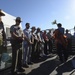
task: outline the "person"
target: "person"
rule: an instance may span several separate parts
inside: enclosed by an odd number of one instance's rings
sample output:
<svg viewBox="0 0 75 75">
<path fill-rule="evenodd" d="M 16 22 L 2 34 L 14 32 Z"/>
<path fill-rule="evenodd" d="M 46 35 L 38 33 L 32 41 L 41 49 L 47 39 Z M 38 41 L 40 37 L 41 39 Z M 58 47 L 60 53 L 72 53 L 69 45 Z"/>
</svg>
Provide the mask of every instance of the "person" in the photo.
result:
<svg viewBox="0 0 75 75">
<path fill-rule="evenodd" d="M 31 33 L 30 31 L 31 35 L 31 41 L 33 42 L 32 47 L 31 57 L 31 61 L 34 62 L 36 58 L 35 57 L 35 50 L 36 40 L 36 36 L 35 32 L 36 28 L 34 25 L 31 29 Z"/>
<path fill-rule="evenodd" d="M 4 25 L 2 21 L 2 16 L 6 16 L 5 15 L 0 9 L 0 54 L 3 54 L 1 53 L 6 52 L 4 49 L 4 43 L 6 46 L 6 36 L 4 28 Z"/>
<path fill-rule="evenodd" d="M 36 56 L 36 60 L 37 62 L 40 58 L 41 57 L 40 54 L 41 51 L 40 48 L 42 40 L 41 38 L 40 31 L 41 29 L 38 27 L 36 30 L 36 42 L 35 51 L 36 49 L 35 56 L 36 54 L 35 58 Z"/>
<path fill-rule="evenodd" d="M 58 28 L 56 29 L 60 29 L 59 30 L 63 35 L 65 30 L 64 28 L 63 28 L 61 23 L 58 23 L 57 26 Z"/>
<path fill-rule="evenodd" d="M 54 32 L 53 36 L 55 40 L 56 50 L 57 48 L 57 53 L 59 57 L 59 60 L 62 62 L 60 63 L 66 62 L 68 58 L 67 47 L 67 42 L 64 36 L 60 31 L 59 29 L 56 29 Z"/>
<path fill-rule="evenodd" d="M 31 44 L 32 44 L 31 40 L 31 36 L 29 28 L 30 28 L 30 23 L 26 23 L 25 26 L 26 28 L 23 30 L 24 34 L 25 35 L 26 35 L 27 40 L 24 40 L 23 43 L 23 67 L 28 68 L 29 67 L 28 64 L 32 64 L 31 59 Z"/>
<path fill-rule="evenodd" d="M 48 47 L 47 49 L 49 40 L 48 38 L 46 30 L 45 29 L 43 34 L 44 44 L 44 54 L 47 55 L 48 55 Z"/>
<path fill-rule="evenodd" d="M 22 67 L 22 43 L 24 39 L 23 36 L 23 32 L 20 26 L 21 20 L 21 18 L 20 17 L 16 17 L 15 23 L 16 21 L 15 25 L 13 25 L 10 27 L 11 39 L 12 53 L 12 68 L 11 72 L 12 70 L 12 75 L 13 75 L 18 72 L 24 72 L 25 71 Z"/>
<path fill-rule="evenodd" d="M 51 30 L 49 30 L 49 32 L 47 34 L 49 40 L 48 43 L 49 49 L 49 53 L 52 53 L 52 41 Z"/>
<path fill-rule="evenodd" d="M 75 31 L 74 33 L 74 38 L 75 36 Z"/>
<path fill-rule="evenodd" d="M 43 35 L 43 31 L 40 31 L 41 42 L 40 43 L 40 49 L 41 53 L 40 51 L 40 57 L 43 57 L 45 55 L 44 52 L 44 42 Z"/>
<path fill-rule="evenodd" d="M 66 31 L 65 35 L 68 43 L 67 46 L 68 52 L 71 53 L 72 43 L 72 35 L 70 34 L 68 29 L 66 29 Z"/>
</svg>

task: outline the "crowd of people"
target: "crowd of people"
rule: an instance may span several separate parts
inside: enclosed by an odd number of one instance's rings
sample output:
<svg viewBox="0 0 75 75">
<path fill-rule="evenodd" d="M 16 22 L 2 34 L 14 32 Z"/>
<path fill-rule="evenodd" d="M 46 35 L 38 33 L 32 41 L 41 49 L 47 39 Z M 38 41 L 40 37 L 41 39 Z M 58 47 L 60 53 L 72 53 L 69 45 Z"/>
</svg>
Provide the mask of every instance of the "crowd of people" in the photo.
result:
<svg viewBox="0 0 75 75">
<path fill-rule="evenodd" d="M 39 60 L 39 58 L 45 55 L 45 56 L 49 54 L 50 53 L 52 53 L 52 42 L 51 31 L 50 31 L 47 33 L 46 31 L 42 32 L 40 28 L 36 28 L 35 26 L 31 27 L 31 32 L 30 29 L 30 23 L 26 23 L 25 25 L 25 29 L 23 30 L 21 29 L 19 25 L 20 25 L 21 21 L 21 18 L 19 17 L 17 17 L 15 21 L 16 22 L 14 26 L 13 24 L 10 29 L 11 36 L 11 40 L 12 52 L 12 72 L 15 73 L 13 72 L 17 70 L 14 68 L 18 67 L 17 68 L 17 69 L 20 73 L 21 72 L 24 71 L 22 67 L 28 68 L 29 66 L 27 65 L 32 64 L 33 64 L 34 61 Z M 22 61 L 22 57 L 23 55 L 23 59 Z"/>
<path fill-rule="evenodd" d="M 69 32 L 68 34 L 69 30 L 67 29 L 65 34 L 65 29 L 63 28 L 61 23 L 58 23 L 57 26 L 58 27 L 53 33 L 53 35 L 51 35 L 51 30 L 50 30 L 47 32 L 46 30 L 42 31 L 41 32 L 41 28 L 38 27 L 37 29 L 35 26 L 32 26 L 31 28 L 30 23 L 25 23 L 25 29 L 23 30 L 21 29 L 20 24 L 22 21 L 20 17 L 16 17 L 15 22 L 15 24 L 10 27 L 11 40 L 10 38 L 10 40 L 12 48 L 12 71 L 11 71 L 13 75 L 17 72 L 23 72 L 25 71 L 22 67 L 28 68 L 30 63 L 31 65 L 35 63 L 34 62 L 40 59 L 41 57 L 46 56 L 49 54 L 53 53 L 53 44 L 55 41 L 56 50 L 57 48 L 57 53 L 59 57 L 59 59 L 62 63 L 63 62 L 67 61 L 69 55 L 68 51 L 71 51 L 71 48 L 72 36 Z M 0 31 L 2 28 L 2 22 L 1 24 L 2 20 L 0 23 Z M 2 15 L 3 14 L 0 14 L 0 19 Z M 62 54 L 63 56 L 64 54 L 64 60 L 63 58 Z M 3 30 L 4 31 L 4 27 Z M 4 34 L 6 33 L 2 33 Z"/>
<path fill-rule="evenodd" d="M 26 23 L 25 25 L 25 29 L 23 31 L 19 26 L 21 22 L 21 18 L 19 17 L 17 17 L 15 21 L 16 22 L 14 26 L 13 24 L 10 29 L 11 36 L 12 52 L 12 71 L 14 74 L 14 71 L 19 70 L 17 71 L 22 72 L 25 70 L 22 67 L 28 68 L 30 63 L 32 65 L 34 61 L 39 60 L 39 58 L 43 56 L 47 56 L 47 55 L 52 53 L 53 51 L 52 52 L 53 48 L 53 42 L 55 42 L 56 50 L 57 50 L 57 54 L 59 57 L 60 62 L 63 63 L 61 62 L 66 62 L 68 58 L 69 54 L 69 51 L 71 51 L 71 48 L 72 36 L 69 32 L 68 34 L 69 29 L 68 31 L 67 29 L 65 34 L 65 29 L 63 28 L 61 23 L 58 23 L 57 26 L 59 28 L 55 29 L 55 32 L 54 30 L 53 35 L 51 35 L 51 30 L 48 31 L 50 32 L 46 32 L 46 30 L 42 31 L 41 32 L 41 28 L 37 28 L 34 26 L 30 28 L 30 23 Z M 22 57 L 23 55 L 23 59 Z M 16 64 L 16 68 L 15 66 Z"/>
</svg>

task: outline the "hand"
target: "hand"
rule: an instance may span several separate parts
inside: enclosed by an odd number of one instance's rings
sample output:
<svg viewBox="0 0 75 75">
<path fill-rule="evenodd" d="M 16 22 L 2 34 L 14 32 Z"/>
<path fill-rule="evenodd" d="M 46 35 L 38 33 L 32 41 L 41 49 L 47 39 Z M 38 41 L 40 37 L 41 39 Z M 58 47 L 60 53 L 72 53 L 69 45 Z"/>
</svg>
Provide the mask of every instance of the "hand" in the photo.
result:
<svg viewBox="0 0 75 75">
<path fill-rule="evenodd" d="M 49 41 L 49 39 L 46 39 L 46 41 Z"/>
<path fill-rule="evenodd" d="M 21 39 L 24 40 L 24 38 Z"/>
<path fill-rule="evenodd" d="M 24 38 L 20 37 L 19 37 L 15 40 L 21 41 L 19 42 L 23 42 Z"/>
<path fill-rule="evenodd" d="M 32 44 L 34 43 L 30 41 L 29 43 Z"/>
</svg>

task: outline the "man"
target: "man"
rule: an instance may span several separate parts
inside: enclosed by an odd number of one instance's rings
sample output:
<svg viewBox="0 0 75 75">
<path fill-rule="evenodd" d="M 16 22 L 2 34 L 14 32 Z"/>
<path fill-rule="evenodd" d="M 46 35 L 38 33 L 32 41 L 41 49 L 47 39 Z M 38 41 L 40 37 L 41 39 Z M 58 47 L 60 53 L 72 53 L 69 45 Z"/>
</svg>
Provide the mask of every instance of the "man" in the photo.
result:
<svg viewBox="0 0 75 75">
<path fill-rule="evenodd" d="M 25 71 L 22 67 L 22 42 L 24 38 L 23 37 L 23 33 L 20 27 L 21 19 L 20 17 L 17 17 L 15 21 L 16 23 L 16 24 L 11 26 L 10 31 L 11 35 L 11 39 L 12 53 L 12 74 L 14 75 L 14 73 L 18 72 L 16 71 L 20 72 L 24 72 Z"/>
<path fill-rule="evenodd" d="M 61 23 L 58 23 L 57 26 L 59 30 L 63 35 L 64 33 L 64 28 L 63 28 Z"/>
<path fill-rule="evenodd" d="M 41 49 L 41 43 L 42 41 L 40 31 L 42 30 L 38 27 L 36 31 L 36 44 L 35 48 L 36 52 L 35 53 L 37 62 L 39 60 L 40 56 L 40 51 L 41 53 L 40 47 Z"/>
<path fill-rule="evenodd" d="M 49 53 L 52 53 L 52 41 L 51 30 L 49 30 L 49 32 L 47 34 L 49 40 L 48 43 L 49 49 Z"/>
<path fill-rule="evenodd" d="M 29 67 L 28 64 L 32 64 L 31 59 L 31 46 L 32 42 L 31 41 L 31 37 L 29 27 L 30 29 L 30 23 L 26 23 L 25 26 L 27 27 L 23 30 L 24 34 L 24 36 L 25 34 L 27 39 L 24 40 L 23 45 L 23 67 L 28 68 Z"/>
<path fill-rule="evenodd" d="M 55 40 L 57 47 L 57 52 L 61 62 L 63 62 L 67 61 L 68 57 L 67 44 L 66 37 L 64 37 L 64 33 L 65 29 L 63 28 L 61 23 L 58 23 L 57 26 L 58 27 L 55 31 L 56 36 L 55 34 L 56 38 L 55 37 L 56 42 Z M 63 61 L 63 57 L 64 55 L 64 59 Z"/>
<path fill-rule="evenodd" d="M 46 56 L 48 53 L 48 48 L 47 48 L 49 40 L 47 34 L 47 33 L 45 29 L 43 34 L 44 44 L 44 52 Z"/>
<path fill-rule="evenodd" d="M 5 15 L 0 9 L 0 54 L 1 54 L 6 51 L 3 50 L 3 47 L 6 42 L 6 37 L 4 29 L 4 25 L 2 21 L 2 16 L 6 16 Z"/>
<path fill-rule="evenodd" d="M 66 33 L 65 33 L 68 45 L 67 43 L 67 49 L 69 53 L 71 53 L 72 43 L 72 35 L 70 34 L 68 29 L 66 29 Z"/>
<path fill-rule="evenodd" d="M 36 42 L 35 44 L 36 36 L 35 32 L 36 28 L 33 26 L 31 29 L 31 41 L 33 42 L 32 47 L 31 57 L 31 61 L 34 62 L 35 60 L 35 48 Z"/>
</svg>

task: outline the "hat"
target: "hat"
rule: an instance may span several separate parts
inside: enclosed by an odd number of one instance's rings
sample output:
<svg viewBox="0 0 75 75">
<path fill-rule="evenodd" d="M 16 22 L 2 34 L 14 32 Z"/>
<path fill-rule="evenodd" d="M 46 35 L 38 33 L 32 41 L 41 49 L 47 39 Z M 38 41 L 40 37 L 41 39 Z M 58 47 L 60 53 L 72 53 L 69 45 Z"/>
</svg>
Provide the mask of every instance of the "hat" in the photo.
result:
<svg viewBox="0 0 75 75">
<path fill-rule="evenodd" d="M 16 17 L 16 21 L 18 21 L 22 22 L 21 18 L 20 17 Z"/>
<path fill-rule="evenodd" d="M 0 8 L 0 16 L 5 16 L 5 15 Z"/>
<path fill-rule="evenodd" d="M 30 29 L 35 29 L 36 31 L 36 28 L 34 26 Z"/>
</svg>

